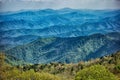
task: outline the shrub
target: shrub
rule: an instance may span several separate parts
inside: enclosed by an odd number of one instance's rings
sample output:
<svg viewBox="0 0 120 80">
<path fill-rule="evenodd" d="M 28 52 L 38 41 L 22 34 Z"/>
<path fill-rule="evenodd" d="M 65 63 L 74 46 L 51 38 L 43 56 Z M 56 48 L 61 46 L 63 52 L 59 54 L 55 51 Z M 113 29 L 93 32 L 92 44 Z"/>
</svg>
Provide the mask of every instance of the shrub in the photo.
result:
<svg viewBox="0 0 120 80">
<path fill-rule="evenodd" d="M 76 76 L 75 75 L 75 80 L 117 80 L 116 77 L 103 66 L 99 65 L 96 65 L 92 66 L 88 68 L 86 68 L 78 72 Z"/>
<path fill-rule="evenodd" d="M 120 64 L 119 64 L 115 66 L 115 71 L 116 73 L 120 73 Z"/>
</svg>

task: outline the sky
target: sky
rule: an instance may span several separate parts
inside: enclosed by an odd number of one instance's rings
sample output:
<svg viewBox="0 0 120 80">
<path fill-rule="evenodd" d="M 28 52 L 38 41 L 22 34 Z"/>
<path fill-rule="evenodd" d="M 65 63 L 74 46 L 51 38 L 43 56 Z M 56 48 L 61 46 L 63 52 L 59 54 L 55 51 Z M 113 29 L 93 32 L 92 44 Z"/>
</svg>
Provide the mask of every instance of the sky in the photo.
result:
<svg viewBox="0 0 120 80">
<path fill-rule="evenodd" d="M 80 9 L 98 9 L 96 10 L 101 9 L 120 9 L 120 0 L 0 0 L 0 12 L 12 11 L 16 11 L 30 9 L 44 9 L 48 8 L 55 9 L 67 8 Z"/>
</svg>

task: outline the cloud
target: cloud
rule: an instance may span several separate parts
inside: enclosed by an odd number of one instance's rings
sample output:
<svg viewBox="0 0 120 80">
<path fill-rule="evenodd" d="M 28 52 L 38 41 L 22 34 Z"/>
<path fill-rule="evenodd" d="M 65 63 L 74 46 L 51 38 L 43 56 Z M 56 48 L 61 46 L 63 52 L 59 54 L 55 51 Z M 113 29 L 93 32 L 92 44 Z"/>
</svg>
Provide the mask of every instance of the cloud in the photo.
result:
<svg viewBox="0 0 120 80">
<path fill-rule="evenodd" d="M 67 7 L 71 8 L 80 9 L 120 9 L 120 0 L 1 0 L 0 11 L 14 11 L 24 9 L 43 9 L 47 8 L 58 9 Z"/>
</svg>

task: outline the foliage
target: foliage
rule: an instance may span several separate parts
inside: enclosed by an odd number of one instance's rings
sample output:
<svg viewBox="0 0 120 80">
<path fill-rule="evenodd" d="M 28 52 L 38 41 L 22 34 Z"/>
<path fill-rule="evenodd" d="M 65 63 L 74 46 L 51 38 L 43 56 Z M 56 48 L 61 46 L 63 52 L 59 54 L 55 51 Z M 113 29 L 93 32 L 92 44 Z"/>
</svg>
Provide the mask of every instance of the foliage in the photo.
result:
<svg viewBox="0 0 120 80">
<path fill-rule="evenodd" d="M 22 70 L 24 69 L 20 69 L 21 67 L 18 68 L 12 67 L 4 63 L 5 57 L 5 55 L 1 53 L 0 54 L 0 80 L 60 80 L 60 78 L 59 77 L 52 74 L 47 73 L 43 72 L 36 72 L 32 69 L 25 71 Z"/>
<path fill-rule="evenodd" d="M 75 80 L 116 80 L 116 77 L 103 66 L 99 65 L 95 65 L 93 66 L 92 66 L 88 68 L 86 68 L 78 72 L 75 78 Z"/>
<path fill-rule="evenodd" d="M 108 80 L 114 80 L 115 76 L 113 75 L 116 75 L 119 79 L 120 77 L 120 63 L 119 65 L 120 59 L 120 52 L 118 52 L 110 56 L 105 56 L 101 58 L 99 58 L 92 60 L 84 62 L 82 61 L 78 63 L 74 64 L 72 63 L 68 64 L 62 63 L 58 63 L 54 62 L 46 64 L 37 64 L 31 65 L 33 64 L 28 64 L 13 66 L 7 65 L 5 61 L 6 57 L 5 55 L 1 53 L 0 56 L 0 80 L 41 80 L 39 79 L 46 80 L 74 80 L 74 77 L 76 80 L 80 80 L 81 79 L 76 79 L 77 77 L 81 78 L 81 76 L 83 76 L 82 78 L 86 77 L 86 80 L 91 80 L 89 79 L 94 77 L 92 76 L 96 76 L 93 78 L 98 78 L 98 79 L 95 80 L 103 80 L 97 77 L 107 78 L 107 77 L 111 78 Z M 95 73 L 99 72 L 98 73 L 98 74 Z M 104 79 L 107 80 L 109 79 Z M 86 76 L 87 74 L 87 78 Z M 83 80 L 85 80 L 84 78 Z M 91 79 L 93 80 L 95 79 Z M 94 65 L 96 66 L 93 66 Z M 101 65 L 103 66 L 100 66 Z M 111 72 L 113 73 L 110 73 Z"/>
<path fill-rule="evenodd" d="M 38 72 L 34 72 L 34 70 L 31 70 L 33 69 L 26 71 L 22 72 L 19 70 L 15 69 L 13 70 L 12 70 L 8 72 L 7 79 L 14 80 L 60 80 L 60 78 L 54 75 L 48 73 L 40 72 L 42 73 Z"/>
<path fill-rule="evenodd" d="M 115 66 L 115 69 L 116 73 L 120 73 L 120 64 L 119 64 Z"/>
<path fill-rule="evenodd" d="M 9 67 L 6 63 L 5 65 L 4 59 L 5 61 L 5 55 L 2 53 L 0 53 L 0 80 L 5 80 L 6 78 L 6 72 L 9 68 Z"/>
</svg>

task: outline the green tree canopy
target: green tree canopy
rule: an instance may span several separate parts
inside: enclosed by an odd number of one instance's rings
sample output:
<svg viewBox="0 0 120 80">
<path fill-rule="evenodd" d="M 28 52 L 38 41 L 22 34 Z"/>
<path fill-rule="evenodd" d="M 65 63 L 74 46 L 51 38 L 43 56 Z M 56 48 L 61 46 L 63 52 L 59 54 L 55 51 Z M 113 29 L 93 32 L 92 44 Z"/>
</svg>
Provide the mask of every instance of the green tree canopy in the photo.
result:
<svg viewBox="0 0 120 80">
<path fill-rule="evenodd" d="M 93 66 L 92 66 L 88 68 L 86 68 L 78 72 L 75 78 L 75 80 L 117 80 L 117 78 L 103 66 L 99 65 L 95 65 Z"/>
</svg>

